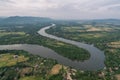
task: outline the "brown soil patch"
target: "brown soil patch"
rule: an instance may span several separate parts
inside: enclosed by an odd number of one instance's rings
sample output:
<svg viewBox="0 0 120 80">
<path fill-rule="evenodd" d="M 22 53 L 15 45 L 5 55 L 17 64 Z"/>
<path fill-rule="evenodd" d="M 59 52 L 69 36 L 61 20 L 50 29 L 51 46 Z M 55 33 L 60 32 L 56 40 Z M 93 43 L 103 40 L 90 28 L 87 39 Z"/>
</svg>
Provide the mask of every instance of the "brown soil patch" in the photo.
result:
<svg viewBox="0 0 120 80">
<path fill-rule="evenodd" d="M 51 76 L 52 75 L 58 74 L 61 69 L 62 69 L 62 65 L 58 64 L 54 66 L 53 67 L 50 72 Z"/>
<path fill-rule="evenodd" d="M 116 80 L 120 80 L 120 74 L 114 76 L 118 79 Z"/>
</svg>

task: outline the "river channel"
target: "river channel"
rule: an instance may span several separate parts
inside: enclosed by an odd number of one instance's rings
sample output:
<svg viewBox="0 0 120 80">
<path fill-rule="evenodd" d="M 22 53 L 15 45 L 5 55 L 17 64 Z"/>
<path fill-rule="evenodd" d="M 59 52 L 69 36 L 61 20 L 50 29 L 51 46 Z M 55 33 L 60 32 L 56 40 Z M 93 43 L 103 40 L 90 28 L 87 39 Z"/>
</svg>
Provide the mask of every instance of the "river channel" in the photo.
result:
<svg viewBox="0 0 120 80">
<path fill-rule="evenodd" d="M 105 58 L 104 52 L 97 48 L 91 45 L 82 43 L 80 42 L 70 40 L 59 37 L 46 33 L 45 30 L 49 29 L 50 28 L 55 26 L 55 24 L 50 25 L 52 26 L 48 26 L 43 28 L 38 31 L 39 34 L 46 37 L 58 40 L 59 41 L 60 41 L 74 45 L 84 49 L 88 51 L 90 54 L 91 55 L 89 59 L 87 60 L 82 61 L 84 62 L 73 61 L 69 59 L 58 54 L 52 50 L 48 48 L 38 45 L 26 44 L 21 44 L 5 45 L 0 45 L 0 50 L 23 50 L 27 51 L 32 54 L 39 55 L 42 57 L 54 59 L 58 61 L 58 63 L 68 66 L 70 66 L 76 69 L 85 70 L 98 70 L 104 68 L 105 66 L 104 62 Z"/>
</svg>

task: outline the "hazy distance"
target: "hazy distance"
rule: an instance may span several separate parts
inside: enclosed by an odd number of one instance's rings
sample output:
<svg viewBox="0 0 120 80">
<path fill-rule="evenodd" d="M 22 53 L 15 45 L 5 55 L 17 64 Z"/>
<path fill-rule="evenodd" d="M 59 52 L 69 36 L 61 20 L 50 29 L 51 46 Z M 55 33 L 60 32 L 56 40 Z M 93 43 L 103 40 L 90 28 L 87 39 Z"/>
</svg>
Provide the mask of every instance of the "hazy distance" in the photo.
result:
<svg viewBox="0 0 120 80">
<path fill-rule="evenodd" d="M 56 19 L 98 19 L 115 18 L 120 19 L 120 0 L 0 0 L 0 16 L 28 16 L 45 17 L 50 17 Z"/>
</svg>

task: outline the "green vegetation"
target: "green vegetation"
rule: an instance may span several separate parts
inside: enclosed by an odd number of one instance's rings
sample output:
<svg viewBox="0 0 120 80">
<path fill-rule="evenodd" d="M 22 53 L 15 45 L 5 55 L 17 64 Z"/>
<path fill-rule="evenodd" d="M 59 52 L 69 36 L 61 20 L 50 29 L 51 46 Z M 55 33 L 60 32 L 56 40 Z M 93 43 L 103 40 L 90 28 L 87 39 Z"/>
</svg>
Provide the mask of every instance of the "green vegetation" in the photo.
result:
<svg viewBox="0 0 120 80">
<path fill-rule="evenodd" d="M 57 62 L 54 60 L 42 58 L 36 55 L 28 54 L 27 52 L 23 51 L 19 51 L 13 50 L 9 51 L 7 50 L 3 50 L 5 51 L 0 51 L 0 57 L 1 55 L 0 62 L 4 61 L 4 62 L 8 62 L 6 64 L 2 64 L 0 63 L 0 65 L 2 65 L 0 68 L 0 80 L 46 80 L 48 78 L 49 80 L 49 76 L 48 71 L 49 73 L 51 69 Z M 17 60 L 19 61 L 16 61 Z"/>
<path fill-rule="evenodd" d="M 27 52 L 20 50 L 4 50 L 0 51 L 0 57 L 1 55 L 4 57 L 1 57 L 0 62 L 2 62 L 3 60 L 3 58 L 5 58 L 4 60 L 8 61 L 7 57 L 8 58 L 11 60 L 8 62 L 14 61 L 14 64 L 8 65 L 7 65 L 0 67 L 0 80 L 61 80 L 66 79 L 66 78 L 65 74 L 66 75 L 70 69 L 69 67 L 66 67 L 60 64 L 57 64 L 57 62 L 55 60 L 43 58 L 39 56 L 30 54 Z M 16 63 L 16 59 L 18 60 Z"/>
<path fill-rule="evenodd" d="M 106 24 L 102 25 L 98 25 L 100 26 L 96 25 L 92 26 L 92 24 L 90 25 L 82 24 L 84 25 L 74 26 L 75 25 L 70 26 L 69 24 L 67 25 L 58 25 L 55 27 L 50 28 L 52 29 L 47 30 L 48 33 L 58 36 L 63 37 L 65 38 L 74 40 L 87 43 L 92 44 L 93 44 L 98 47 L 101 47 L 96 45 L 98 45 L 98 44 L 111 42 L 112 41 L 117 41 L 119 39 L 120 35 L 118 35 L 120 31 L 120 30 L 119 26 L 113 25 L 104 25 Z M 68 26 L 69 26 L 71 27 L 67 27 Z M 60 34 L 61 33 L 63 34 Z"/>
<path fill-rule="evenodd" d="M 47 44 L 46 45 L 50 47 L 50 48 L 54 50 L 61 55 L 66 57 L 72 60 L 79 60 L 77 61 L 81 60 L 83 60 L 81 61 L 89 59 L 90 55 L 89 52 L 81 48 L 79 48 L 75 46 L 61 42 L 54 40 L 56 41 L 47 40 L 46 42 Z"/>
<path fill-rule="evenodd" d="M 19 80 L 46 80 L 42 78 L 38 76 L 39 77 L 35 76 L 30 76 L 28 77 L 24 77 Z"/>
<path fill-rule="evenodd" d="M 65 38 L 73 40 L 80 41 L 84 43 L 92 44 L 102 50 L 103 50 L 106 56 L 106 60 L 105 61 L 106 67 L 102 70 L 94 72 L 88 72 L 80 73 L 79 70 L 75 78 L 79 79 L 77 80 L 81 79 L 82 76 L 83 80 L 115 80 L 116 75 L 119 75 L 120 73 L 120 49 L 119 51 L 120 46 L 119 45 L 120 37 L 119 32 L 120 34 L 120 27 L 118 25 L 108 24 L 101 24 L 97 25 L 99 24 L 94 25 L 92 24 L 88 24 L 72 25 L 67 24 L 65 25 L 57 25 L 56 27 L 52 27 L 52 28 L 46 31 L 50 34 L 51 34 Z M 89 77 L 86 77 L 87 76 Z"/>
<path fill-rule="evenodd" d="M 55 40 L 40 36 L 37 32 L 38 30 L 44 26 L 45 26 L 47 25 L 40 26 L 42 25 L 31 25 L 29 26 L 31 27 L 27 27 L 30 25 L 22 25 L 24 27 L 16 27 L 17 25 L 15 27 L 3 28 L 7 31 L 3 32 L 10 35 L 5 35 L 0 37 L 0 44 L 27 44 L 25 43 L 32 44 L 37 44 L 45 46 L 50 48 L 57 52 L 59 54 L 68 58 L 72 60 L 83 61 L 89 59 L 90 55 L 88 51 L 85 50 L 72 45 L 61 42 Z M 10 34 L 11 33 L 13 34 Z"/>
<path fill-rule="evenodd" d="M 120 29 L 119 25 L 111 24 L 76 24 L 78 23 L 72 24 L 64 24 L 58 23 L 57 26 L 46 31 L 49 33 L 58 36 L 86 43 L 92 44 L 105 52 L 106 58 L 105 62 L 106 66 L 105 68 L 97 71 L 89 71 L 75 70 L 71 68 L 62 66 L 62 69 L 60 65 L 56 68 L 58 72 L 55 73 L 57 74 L 50 74 L 52 70 L 57 64 L 58 63 L 54 60 L 42 58 L 41 57 L 29 54 L 27 52 L 21 51 L 0 51 L 1 54 L 5 59 L 6 57 L 5 61 L 0 55 L 0 60 L 4 60 L 4 61 L 5 62 L 0 61 L 0 80 L 40 80 L 38 79 L 45 80 L 62 80 L 67 78 L 71 78 L 77 80 L 116 80 L 120 75 L 120 37 L 119 32 L 120 34 Z M 31 44 L 37 44 L 45 46 L 52 49 L 58 53 L 64 56 L 73 60 L 84 60 L 89 58 L 90 56 L 87 52 L 79 48 L 72 45 L 61 42 L 41 36 L 37 33 L 38 30 L 43 27 L 50 24 L 45 23 L 47 24 L 34 24 L 28 25 L 30 24 L 17 25 L 13 24 L 9 25 L 1 25 L 0 32 L 2 36 L 0 36 L 0 44 L 22 44 L 26 43 Z M 12 57 L 14 55 L 19 55 L 17 56 L 24 58 L 18 62 L 17 60 Z M 7 63 L 13 61 L 14 64 L 13 64 L 8 65 Z M 21 27 L 15 27 L 17 26 L 23 26 Z M 72 55 L 74 52 L 75 56 Z M 5 35 L 2 34 L 3 31 Z M 8 32 L 10 34 L 5 34 Z M 15 33 L 13 35 L 12 31 L 13 32 Z"/>
<path fill-rule="evenodd" d="M 25 57 L 21 55 L 20 56 L 16 55 L 13 55 L 9 53 L 7 54 L 1 54 L 0 57 L 0 69 L 2 67 L 11 66 L 15 65 L 20 62 L 23 62 L 29 59 L 30 58 Z M 18 58 L 15 58 L 16 57 Z"/>
<path fill-rule="evenodd" d="M 63 78 L 64 77 L 60 74 L 55 75 L 51 76 L 49 80 L 62 80 Z"/>
<path fill-rule="evenodd" d="M 5 32 L 0 32 L 0 37 L 10 35 L 25 35 L 25 33 L 23 32 L 7 32 L 3 31 Z"/>
</svg>

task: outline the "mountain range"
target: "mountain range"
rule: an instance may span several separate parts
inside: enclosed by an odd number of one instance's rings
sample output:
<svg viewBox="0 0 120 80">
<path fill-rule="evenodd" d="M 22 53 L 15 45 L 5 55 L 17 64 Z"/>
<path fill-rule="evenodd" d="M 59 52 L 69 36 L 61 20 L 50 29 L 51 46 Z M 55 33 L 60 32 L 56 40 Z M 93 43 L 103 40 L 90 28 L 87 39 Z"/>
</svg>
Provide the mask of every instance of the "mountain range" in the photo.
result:
<svg viewBox="0 0 120 80">
<path fill-rule="evenodd" d="M 40 23 L 49 22 L 58 21 L 56 22 L 62 21 L 62 22 L 65 20 L 56 20 L 46 17 L 38 17 L 24 16 L 12 16 L 8 17 L 4 18 L 6 17 L 3 18 L 2 16 L 0 19 L 0 24 L 29 24 Z M 116 24 L 120 24 L 120 19 L 95 19 L 91 20 L 67 20 L 70 21 L 84 23 L 101 23 L 99 24 L 103 23 L 107 23 L 110 24 L 111 22 L 111 24 L 115 23 Z"/>
</svg>

